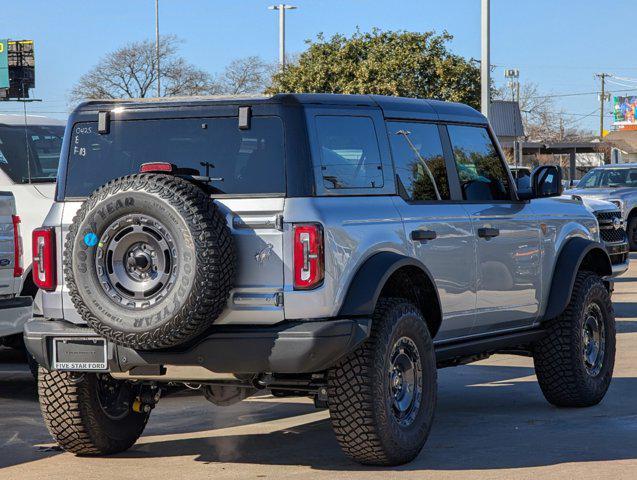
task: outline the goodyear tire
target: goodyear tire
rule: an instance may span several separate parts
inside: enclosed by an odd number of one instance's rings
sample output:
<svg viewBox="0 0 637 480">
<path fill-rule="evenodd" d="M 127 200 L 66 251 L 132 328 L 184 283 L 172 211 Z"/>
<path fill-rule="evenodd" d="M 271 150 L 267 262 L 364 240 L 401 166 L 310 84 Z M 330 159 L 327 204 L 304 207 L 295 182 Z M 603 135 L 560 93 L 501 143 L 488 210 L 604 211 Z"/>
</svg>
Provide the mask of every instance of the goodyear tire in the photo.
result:
<svg viewBox="0 0 637 480">
<path fill-rule="evenodd" d="M 159 174 L 137 174 L 116 179 L 99 188 L 85 201 L 72 222 L 66 242 L 64 272 L 72 301 L 82 317 L 94 330 L 115 343 L 138 349 L 151 350 L 177 346 L 198 337 L 207 329 L 223 310 L 233 283 L 235 271 L 235 256 L 231 233 L 223 215 L 213 201 L 197 186 L 181 178 Z"/>
<path fill-rule="evenodd" d="M 134 444 L 143 432 L 150 414 L 150 410 L 137 412 L 132 409 L 142 384 L 115 380 L 107 374 L 84 373 L 80 374 L 58 371 L 49 371 L 41 367 L 39 372 L 38 389 L 41 411 L 47 428 L 60 447 L 69 452 L 79 455 L 104 455 L 118 453 L 126 450 Z"/>
<path fill-rule="evenodd" d="M 371 335 L 367 342 L 328 372 L 328 403 L 332 425 L 338 441 L 347 456 L 361 464 L 389 466 L 403 464 L 415 458 L 423 447 L 428 437 L 433 420 L 437 395 L 437 374 L 433 343 L 426 324 L 419 310 L 405 299 L 379 299 L 373 318 Z"/>
<path fill-rule="evenodd" d="M 570 301 L 565 311 L 547 324 L 548 334 L 534 346 L 533 354 L 535 369 L 539 384 L 546 399 L 552 404 L 559 407 L 588 407 L 598 404 L 604 397 L 611 383 L 614 368 L 616 348 L 616 338 L 615 319 L 610 295 L 601 278 L 592 272 L 578 272 Z"/>
</svg>

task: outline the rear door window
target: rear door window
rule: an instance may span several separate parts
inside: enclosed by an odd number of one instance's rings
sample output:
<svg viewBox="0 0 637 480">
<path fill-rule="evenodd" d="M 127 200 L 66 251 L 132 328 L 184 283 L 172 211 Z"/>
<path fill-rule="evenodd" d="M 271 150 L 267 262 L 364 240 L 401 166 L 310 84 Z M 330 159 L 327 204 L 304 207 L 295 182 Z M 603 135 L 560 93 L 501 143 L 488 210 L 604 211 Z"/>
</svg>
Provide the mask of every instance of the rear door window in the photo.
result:
<svg viewBox="0 0 637 480">
<path fill-rule="evenodd" d="M 321 115 L 315 116 L 318 146 L 320 154 L 322 178 L 324 188 L 328 190 L 366 188 L 383 188 L 384 182 L 380 151 L 373 121 L 370 117 Z"/>
<path fill-rule="evenodd" d="M 401 187 L 410 200 L 417 201 L 448 200 L 450 196 L 446 165 L 441 141 L 438 126 L 433 124 L 406 122 L 388 122 L 387 124 L 396 173 Z"/>
<path fill-rule="evenodd" d="M 192 169 L 194 174 L 207 175 L 213 178 L 211 185 L 221 194 L 285 194 L 285 161 L 283 127 L 280 117 L 260 117 L 254 116 L 249 130 L 239 130 L 237 117 L 112 121 L 109 134 L 103 135 L 97 134 L 97 122 L 78 123 L 74 127 L 68 161 L 65 197 L 86 197 L 95 189 L 114 178 L 138 172 L 141 164 L 151 162 L 164 162 L 173 164 L 178 167 Z"/>
<path fill-rule="evenodd" d="M 511 194 L 509 178 L 503 162 L 498 153 L 492 141 L 486 128 L 480 127 L 457 125 L 449 125 L 447 126 L 460 181 L 463 199 L 471 201 L 511 200 Z"/>
</svg>

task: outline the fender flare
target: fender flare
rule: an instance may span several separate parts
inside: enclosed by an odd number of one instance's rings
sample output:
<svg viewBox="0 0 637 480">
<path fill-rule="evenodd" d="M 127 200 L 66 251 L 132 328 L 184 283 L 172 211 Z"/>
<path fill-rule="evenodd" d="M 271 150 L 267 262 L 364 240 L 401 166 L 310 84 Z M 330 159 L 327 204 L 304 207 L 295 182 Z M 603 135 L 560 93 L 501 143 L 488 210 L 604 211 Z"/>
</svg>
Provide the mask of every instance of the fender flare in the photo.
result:
<svg viewBox="0 0 637 480">
<path fill-rule="evenodd" d="M 589 253 L 594 252 L 598 255 L 601 263 L 598 268 L 598 273 L 602 276 L 607 276 L 612 274 L 612 267 L 610 259 L 606 250 L 601 243 L 581 237 L 576 237 L 568 240 L 560 251 L 554 268 L 547 305 L 543 318 L 547 320 L 554 318 L 561 314 L 567 307 L 570 300 L 574 285 L 576 276 L 584 259 Z"/>
<path fill-rule="evenodd" d="M 368 258 L 359 268 L 352 279 L 338 314 L 343 317 L 356 316 L 369 316 L 373 314 L 378 299 L 384 286 L 393 273 L 402 267 L 409 266 L 418 268 L 426 275 L 435 287 L 433 278 L 427 268 L 418 260 L 393 252 L 386 251 L 377 253 Z M 440 305 L 438 290 L 434 288 L 438 305 Z"/>
</svg>

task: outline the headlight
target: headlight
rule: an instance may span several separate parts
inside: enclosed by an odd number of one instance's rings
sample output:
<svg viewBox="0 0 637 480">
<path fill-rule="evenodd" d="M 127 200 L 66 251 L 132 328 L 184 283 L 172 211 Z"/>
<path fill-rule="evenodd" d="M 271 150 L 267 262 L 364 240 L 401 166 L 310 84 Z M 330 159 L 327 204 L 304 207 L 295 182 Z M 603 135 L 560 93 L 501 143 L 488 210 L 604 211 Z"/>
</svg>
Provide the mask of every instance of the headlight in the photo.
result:
<svg viewBox="0 0 637 480">
<path fill-rule="evenodd" d="M 622 200 L 610 200 L 610 202 L 614 204 L 619 208 L 623 215 L 624 209 L 624 205 Z"/>
</svg>

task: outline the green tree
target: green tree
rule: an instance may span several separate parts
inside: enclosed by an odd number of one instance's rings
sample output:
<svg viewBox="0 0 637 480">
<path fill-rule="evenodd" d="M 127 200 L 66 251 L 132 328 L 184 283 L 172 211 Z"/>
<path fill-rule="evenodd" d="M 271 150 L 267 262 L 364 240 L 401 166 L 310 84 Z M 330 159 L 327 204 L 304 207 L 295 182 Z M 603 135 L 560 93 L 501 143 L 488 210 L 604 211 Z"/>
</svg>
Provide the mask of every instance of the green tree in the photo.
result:
<svg viewBox="0 0 637 480">
<path fill-rule="evenodd" d="M 289 92 L 363 94 L 378 94 L 411 97 L 432 98 L 466 103 L 477 108 L 480 102 L 480 74 L 478 66 L 464 58 L 449 51 L 448 46 L 453 37 L 449 33 L 392 31 L 373 30 L 367 33 L 357 31 L 350 38 L 338 33 L 327 40 L 321 33 L 314 41 L 307 41 L 308 48 L 282 71 L 274 75 L 267 93 Z"/>
</svg>

